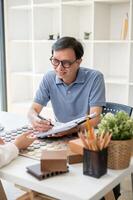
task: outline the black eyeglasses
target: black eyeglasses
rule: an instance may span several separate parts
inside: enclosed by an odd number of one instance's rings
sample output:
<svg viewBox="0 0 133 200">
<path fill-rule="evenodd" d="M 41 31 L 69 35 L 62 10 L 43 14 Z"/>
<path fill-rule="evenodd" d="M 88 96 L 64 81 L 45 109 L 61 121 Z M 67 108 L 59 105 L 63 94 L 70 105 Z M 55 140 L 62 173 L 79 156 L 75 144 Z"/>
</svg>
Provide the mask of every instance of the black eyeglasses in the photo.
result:
<svg viewBox="0 0 133 200">
<path fill-rule="evenodd" d="M 70 68 L 73 63 L 74 65 L 74 61 L 75 63 L 77 59 L 72 62 L 68 60 L 63 60 L 61 61 L 55 58 L 51 57 L 50 60 L 53 66 L 54 64 L 55 68 L 61 63 L 62 67 L 65 68 Z"/>
</svg>

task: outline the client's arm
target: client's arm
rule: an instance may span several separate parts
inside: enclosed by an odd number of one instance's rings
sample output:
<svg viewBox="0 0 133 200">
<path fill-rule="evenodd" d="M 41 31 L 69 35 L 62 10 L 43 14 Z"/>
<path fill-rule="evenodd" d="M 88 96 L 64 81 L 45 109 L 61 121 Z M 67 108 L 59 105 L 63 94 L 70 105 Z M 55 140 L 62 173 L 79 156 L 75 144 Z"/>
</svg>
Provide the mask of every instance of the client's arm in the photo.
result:
<svg viewBox="0 0 133 200">
<path fill-rule="evenodd" d="M 20 149 L 24 149 L 28 147 L 36 138 L 37 137 L 33 136 L 31 132 L 26 132 L 19 136 L 15 139 L 14 143 L 9 143 L 5 144 L 2 140 L 1 138 L 0 141 L 0 167 L 1 167 L 7 164 L 17 157 Z"/>
</svg>

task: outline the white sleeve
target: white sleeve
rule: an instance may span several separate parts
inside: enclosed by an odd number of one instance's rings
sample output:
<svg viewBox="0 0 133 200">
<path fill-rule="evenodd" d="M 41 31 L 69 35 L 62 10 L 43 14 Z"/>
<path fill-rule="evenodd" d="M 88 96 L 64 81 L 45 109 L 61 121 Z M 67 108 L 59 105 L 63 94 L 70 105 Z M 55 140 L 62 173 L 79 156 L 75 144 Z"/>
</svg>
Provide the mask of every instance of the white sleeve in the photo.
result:
<svg viewBox="0 0 133 200">
<path fill-rule="evenodd" d="M 19 151 L 17 147 L 12 143 L 8 143 L 6 144 L 0 145 L 0 167 L 1 167 L 7 164 L 11 161 L 18 156 Z"/>
</svg>

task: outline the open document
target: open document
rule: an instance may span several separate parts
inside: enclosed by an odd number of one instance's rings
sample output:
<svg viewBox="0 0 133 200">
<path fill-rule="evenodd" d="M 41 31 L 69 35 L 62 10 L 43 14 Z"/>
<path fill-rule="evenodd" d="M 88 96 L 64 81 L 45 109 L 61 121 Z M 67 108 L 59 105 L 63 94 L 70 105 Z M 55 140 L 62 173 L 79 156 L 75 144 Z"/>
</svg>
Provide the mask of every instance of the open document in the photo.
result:
<svg viewBox="0 0 133 200">
<path fill-rule="evenodd" d="M 48 136 L 51 135 L 56 134 L 69 130 L 86 121 L 87 117 L 89 119 L 95 118 L 97 115 L 96 113 L 92 113 L 92 114 L 84 116 L 85 117 L 78 118 L 69 122 L 66 123 L 56 122 L 55 123 L 53 127 L 53 128 L 48 131 L 44 132 L 40 132 L 39 134 L 36 135 L 40 138 L 43 138 Z"/>
</svg>

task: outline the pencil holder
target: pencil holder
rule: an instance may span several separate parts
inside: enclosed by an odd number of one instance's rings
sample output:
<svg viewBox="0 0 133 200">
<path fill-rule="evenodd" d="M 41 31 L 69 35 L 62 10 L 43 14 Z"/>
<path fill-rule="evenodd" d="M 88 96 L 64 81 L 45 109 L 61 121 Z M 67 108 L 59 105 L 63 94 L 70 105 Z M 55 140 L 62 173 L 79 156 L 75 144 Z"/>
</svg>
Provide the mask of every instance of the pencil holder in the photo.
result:
<svg viewBox="0 0 133 200">
<path fill-rule="evenodd" d="M 84 148 L 83 159 L 83 173 L 84 175 L 88 175 L 94 177 L 99 178 L 103 175 L 107 173 L 107 148 L 100 151 L 95 151 L 89 150 Z"/>
</svg>

